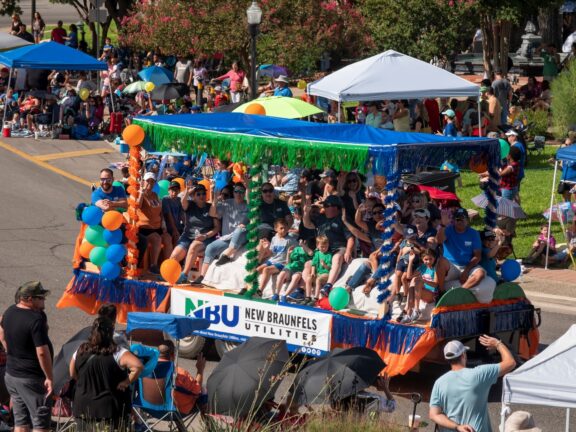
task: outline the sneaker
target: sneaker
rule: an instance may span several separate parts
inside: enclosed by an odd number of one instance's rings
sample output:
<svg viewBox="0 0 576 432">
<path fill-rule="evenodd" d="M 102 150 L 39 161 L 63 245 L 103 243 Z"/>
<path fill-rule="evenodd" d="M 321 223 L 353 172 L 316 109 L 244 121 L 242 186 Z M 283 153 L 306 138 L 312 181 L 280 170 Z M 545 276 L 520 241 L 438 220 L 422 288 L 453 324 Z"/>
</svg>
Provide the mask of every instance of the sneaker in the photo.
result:
<svg viewBox="0 0 576 432">
<path fill-rule="evenodd" d="M 188 278 L 186 274 L 182 272 L 179 278 L 176 283 L 177 284 L 187 284 L 188 282 Z"/>
<path fill-rule="evenodd" d="M 256 295 L 261 298 L 262 298 L 263 293 L 261 289 L 259 289 L 256 291 Z"/>
<path fill-rule="evenodd" d="M 153 265 L 149 267 L 149 273 L 156 275 L 160 274 L 160 273 L 159 269 L 157 265 Z"/>
<path fill-rule="evenodd" d="M 216 266 L 220 266 L 228 263 L 232 261 L 232 260 L 229 256 L 222 254 L 216 262 L 215 264 Z"/>
<path fill-rule="evenodd" d="M 189 282 L 193 285 L 202 285 L 202 282 L 204 278 L 203 276 L 199 276 L 193 280 Z"/>
<path fill-rule="evenodd" d="M 397 322 L 403 322 L 402 320 L 404 319 L 407 314 L 405 310 L 402 310 L 400 314 L 397 316 L 396 321 Z"/>
<path fill-rule="evenodd" d="M 305 297 L 303 301 L 302 300 L 302 305 L 308 305 L 312 299 L 310 298 L 312 297 Z"/>
<path fill-rule="evenodd" d="M 299 288 L 294 291 L 287 296 L 289 300 L 298 301 L 298 302 L 303 300 L 305 297 L 305 293 L 303 289 Z"/>
<path fill-rule="evenodd" d="M 418 321 L 421 317 L 422 314 L 420 310 L 416 309 L 415 309 L 410 317 L 412 322 L 414 322 Z"/>
<path fill-rule="evenodd" d="M 320 292 L 323 296 L 327 297 L 329 294 L 331 290 L 333 285 L 329 283 L 327 283 L 321 288 Z"/>
<path fill-rule="evenodd" d="M 282 303 L 286 303 L 287 301 L 287 297 L 286 295 L 282 295 L 281 297 L 280 295 L 280 302 Z"/>
<path fill-rule="evenodd" d="M 248 290 L 245 288 L 244 288 L 240 290 L 238 294 L 239 295 L 244 295 L 246 294 Z"/>
<path fill-rule="evenodd" d="M 278 294 L 274 294 L 274 296 L 273 294 L 270 300 L 274 302 L 278 302 L 279 300 L 279 296 Z"/>
<path fill-rule="evenodd" d="M 315 306 L 318 300 L 319 299 L 317 299 L 313 297 L 312 297 L 307 304 L 309 305 L 307 306 Z"/>
<path fill-rule="evenodd" d="M 400 320 L 399 322 L 403 324 L 408 324 L 413 322 L 412 316 L 414 315 L 405 314 Z"/>
</svg>

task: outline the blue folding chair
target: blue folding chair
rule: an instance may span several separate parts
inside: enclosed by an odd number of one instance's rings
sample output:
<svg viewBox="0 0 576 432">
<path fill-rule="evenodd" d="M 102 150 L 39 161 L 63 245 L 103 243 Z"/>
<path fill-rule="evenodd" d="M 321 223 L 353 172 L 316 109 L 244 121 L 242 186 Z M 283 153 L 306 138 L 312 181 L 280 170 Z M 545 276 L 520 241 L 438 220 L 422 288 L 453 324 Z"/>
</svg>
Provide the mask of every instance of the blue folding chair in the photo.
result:
<svg viewBox="0 0 576 432">
<path fill-rule="evenodd" d="M 133 411 L 147 432 L 153 432 L 153 428 L 161 422 L 169 422 L 169 431 L 185 432 L 198 413 L 199 409 L 194 409 L 190 414 L 184 415 L 177 410 L 173 398 L 177 373 L 178 355 L 178 341 L 183 338 L 192 335 L 194 331 L 208 328 L 209 324 L 207 320 L 161 313 L 136 312 L 128 314 L 127 327 L 127 333 L 131 334 L 135 330 L 152 330 L 166 333 L 176 341 L 176 356 L 174 362 L 168 361 L 158 362 L 158 349 L 141 345 L 133 345 L 130 350 L 144 362 L 144 369 L 139 378 L 135 389 L 133 401 Z"/>
</svg>

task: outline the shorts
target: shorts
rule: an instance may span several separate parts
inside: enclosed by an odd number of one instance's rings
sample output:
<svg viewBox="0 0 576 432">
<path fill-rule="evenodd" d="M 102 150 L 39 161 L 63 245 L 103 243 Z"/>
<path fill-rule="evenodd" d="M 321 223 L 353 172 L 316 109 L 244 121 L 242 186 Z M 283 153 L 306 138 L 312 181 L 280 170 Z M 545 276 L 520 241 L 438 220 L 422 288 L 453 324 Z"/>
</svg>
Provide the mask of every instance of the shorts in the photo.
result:
<svg viewBox="0 0 576 432">
<path fill-rule="evenodd" d="M 163 230 L 160 228 L 156 229 L 148 228 L 139 228 L 138 233 L 142 235 L 147 237 L 149 235 L 155 233 L 161 236 L 163 235 Z"/>
<path fill-rule="evenodd" d="M 5 378 L 6 386 L 10 394 L 13 407 L 14 419 L 15 426 L 32 426 L 33 429 L 44 429 L 49 430 L 51 425 L 51 398 L 46 399 L 46 390 L 44 386 L 44 378 L 30 377 L 23 378 L 10 376 L 6 373 Z"/>
<path fill-rule="evenodd" d="M 179 247 L 187 251 L 194 240 L 184 236 L 185 235 L 181 235 L 179 239 L 176 247 Z M 204 245 L 204 247 L 206 247 L 210 244 L 216 240 L 216 237 L 211 237 L 206 239 L 202 242 Z"/>
<path fill-rule="evenodd" d="M 302 272 L 302 270 L 297 270 L 291 269 L 287 267 L 285 267 L 280 271 L 287 273 L 288 277 L 290 278 L 293 276 L 297 274 L 301 274 Z"/>
<path fill-rule="evenodd" d="M 396 271 L 407 272 L 409 260 L 409 255 L 407 254 L 398 258 L 397 263 L 395 269 Z M 413 262 L 413 270 L 417 270 L 416 269 L 420 264 L 420 260 L 419 256 L 416 256 Z"/>
<path fill-rule="evenodd" d="M 332 256 L 333 256 L 339 253 L 342 255 L 344 255 L 346 251 L 346 247 L 339 247 L 335 248 L 330 248 L 329 251 Z"/>
<path fill-rule="evenodd" d="M 279 271 L 283 271 L 285 267 L 285 265 L 280 263 L 274 263 L 269 260 L 268 260 L 264 263 L 268 266 L 273 266 Z"/>
</svg>

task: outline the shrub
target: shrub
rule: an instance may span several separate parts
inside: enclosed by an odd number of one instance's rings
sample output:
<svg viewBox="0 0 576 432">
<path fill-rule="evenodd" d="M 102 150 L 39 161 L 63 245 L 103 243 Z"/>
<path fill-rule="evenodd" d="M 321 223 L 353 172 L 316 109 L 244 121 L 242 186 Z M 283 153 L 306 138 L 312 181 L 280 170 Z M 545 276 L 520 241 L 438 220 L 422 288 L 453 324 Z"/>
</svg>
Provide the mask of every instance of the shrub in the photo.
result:
<svg viewBox="0 0 576 432">
<path fill-rule="evenodd" d="M 528 124 L 530 124 L 529 134 L 533 137 L 536 136 L 546 136 L 549 124 L 549 115 L 548 111 L 540 109 L 528 109 L 524 111 Z"/>
<path fill-rule="evenodd" d="M 551 84 L 552 98 L 551 108 L 552 112 L 552 119 L 555 131 L 555 135 L 559 138 L 565 136 L 567 132 L 576 126 L 576 62 L 572 61 L 568 66 Z"/>
</svg>

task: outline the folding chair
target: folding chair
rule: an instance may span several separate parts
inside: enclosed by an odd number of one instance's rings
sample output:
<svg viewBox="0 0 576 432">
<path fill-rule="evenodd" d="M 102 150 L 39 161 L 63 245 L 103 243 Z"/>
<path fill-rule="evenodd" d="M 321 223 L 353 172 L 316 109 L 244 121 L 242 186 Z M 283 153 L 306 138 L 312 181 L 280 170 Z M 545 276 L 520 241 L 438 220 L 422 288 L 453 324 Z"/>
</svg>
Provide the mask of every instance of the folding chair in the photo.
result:
<svg viewBox="0 0 576 432">
<path fill-rule="evenodd" d="M 193 420 L 199 411 L 195 410 L 190 415 L 184 416 L 176 409 L 172 394 L 176 376 L 176 368 L 174 362 L 158 362 L 153 371 L 139 378 L 135 390 L 135 395 L 133 401 L 133 409 L 135 414 L 145 427 L 147 431 L 152 432 L 155 427 L 162 421 L 169 422 L 169 431 L 177 430 L 180 432 L 185 432 L 188 426 Z"/>
</svg>

